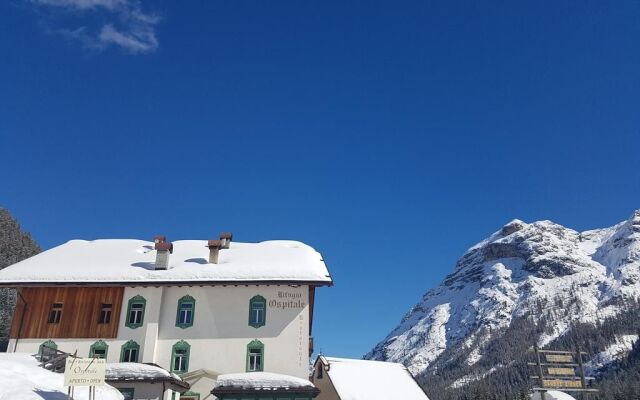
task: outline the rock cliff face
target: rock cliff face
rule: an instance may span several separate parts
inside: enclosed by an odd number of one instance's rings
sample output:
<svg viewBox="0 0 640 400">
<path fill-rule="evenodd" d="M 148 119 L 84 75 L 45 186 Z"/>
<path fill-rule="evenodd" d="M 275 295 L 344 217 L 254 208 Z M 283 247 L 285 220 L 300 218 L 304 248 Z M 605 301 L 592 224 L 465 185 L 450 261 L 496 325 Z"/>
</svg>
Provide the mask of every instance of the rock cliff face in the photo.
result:
<svg viewBox="0 0 640 400">
<path fill-rule="evenodd" d="M 580 233 L 549 221 L 540 221 L 528 224 L 518 220 L 511 221 L 489 237 L 469 249 L 458 261 L 453 272 L 437 287 L 429 291 L 404 317 L 398 326 L 364 358 L 404 363 L 413 374 L 427 381 L 428 377 L 446 372 L 451 377 L 444 379 L 440 376 L 440 383 L 454 389 L 485 378 L 513 362 L 506 342 L 517 331 L 526 337 L 522 341 L 535 340 L 541 346 L 547 346 L 567 335 L 576 326 L 595 326 L 615 319 L 636 306 L 640 296 L 640 209 L 631 218 L 612 227 Z M 455 371 L 465 371 L 467 375 L 459 376 Z M 502 360 L 496 353 L 504 353 Z"/>
</svg>

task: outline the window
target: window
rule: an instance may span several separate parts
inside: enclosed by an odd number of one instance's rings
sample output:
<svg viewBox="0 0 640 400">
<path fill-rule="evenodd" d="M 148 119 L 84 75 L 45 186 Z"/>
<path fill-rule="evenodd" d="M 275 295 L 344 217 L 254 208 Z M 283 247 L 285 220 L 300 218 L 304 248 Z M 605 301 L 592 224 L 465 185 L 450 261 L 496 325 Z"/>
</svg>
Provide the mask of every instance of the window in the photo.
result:
<svg viewBox="0 0 640 400">
<path fill-rule="evenodd" d="M 200 395 L 201 394 L 190 391 L 188 391 L 180 395 L 180 400 L 200 400 Z"/>
<path fill-rule="evenodd" d="M 51 324 L 56 324 L 60 322 L 61 318 L 63 303 L 52 303 L 49 314 L 48 323 Z"/>
<path fill-rule="evenodd" d="M 90 346 L 90 350 L 89 357 L 94 358 L 101 358 L 106 359 L 107 357 L 108 346 L 103 340 L 99 340 Z"/>
<path fill-rule="evenodd" d="M 190 345 L 183 340 L 175 343 L 172 349 L 172 355 L 171 372 L 179 373 L 183 373 L 188 371 L 189 356 L 190 350 Z"/>
<path fill-rule="evenodd" d="M 138 362 L 139 355 L 139 351 L 140 347 L 137 342 L 132 340 L 128 340 L 122 347 L 121 352 L 120 362 Z"/>
<path fill-rule="evenodd" d="M 141 295 L 137 295 L 129 300 L 125 326 L 134 329 L 139 327 L 143 325 L 145 308 L 146 306 L 146 300 Z"/>
<path fill-rule="evenodd" d="M 188 295 L 181 298 L 178 302 L 177 314 L 176 319 L 176 326 L 181 328 L 185 328 L 189 327 L 193 325 L 195 308 L 195 299 Z"/>
<path fill-rule="evenodd" d="M 103 303 L 100 311 L 98 323 L 101 324 L 109 324 L 111 319 L 112 309 L 112 304 L 104 303 Z"/>
<path fill-rule="evenodd" d="M 257 295 L 250 299 L 249 312 L 249 325 L 255 328 L 258 328 L 265 325 L 266 315 L 266 299 L 259 295 Z"/>
<path fill-rule="evenodd" d="M 39 352 L 38 352 L 40 359 L 49 359 L 55 356 L 58 347 L 56 343 L 50 340 L 47 340 L 39 346 Z"/>
<path fill-rule="evenodd" d="M 256 339 L 251 342 L 247 345 L 247 366 L 246 371 L 249 372 L 259 371 L 263 371 L 264 363 L 264 345 L 260 341 Z"/>
<path fill-rule="evenodd" d="M 135 392 L 134 388 L 119 388 L 118 390 L 120 391 L 124 398 L 124 400 L 133 400 L 134 398 L 134 392 Z"/>
</svg>

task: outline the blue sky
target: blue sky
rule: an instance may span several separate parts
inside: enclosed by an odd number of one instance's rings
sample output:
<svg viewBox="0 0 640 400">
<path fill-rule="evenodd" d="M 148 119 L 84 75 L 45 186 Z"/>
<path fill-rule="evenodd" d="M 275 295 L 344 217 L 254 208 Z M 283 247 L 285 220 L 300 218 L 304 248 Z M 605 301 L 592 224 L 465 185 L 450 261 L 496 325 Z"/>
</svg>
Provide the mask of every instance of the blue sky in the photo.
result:
<svg viewBox="0 0 640 400">
<path fill-rule="evenodd" d="M 315 327 L 316 349 L 332 355 L 360 357 L 382 339 L 426 290 L 438 284 L 466 249 L 512 219 L 549 219 L 580 230 L 611 225 L 628 217 L 640 202 L 640 1 L 483 1 L 254 1 L 13 0 L 0 2 L 0 204 L 10 210 L 45 249 L 75 238 L 129 237 L 146 239 L 160 233 L 172 239 L 210 237 L 229 229 L 240 242 L 285 238 L 306 241 L 324 254 L 336 284 L 318 291 Z"/>
</svg>

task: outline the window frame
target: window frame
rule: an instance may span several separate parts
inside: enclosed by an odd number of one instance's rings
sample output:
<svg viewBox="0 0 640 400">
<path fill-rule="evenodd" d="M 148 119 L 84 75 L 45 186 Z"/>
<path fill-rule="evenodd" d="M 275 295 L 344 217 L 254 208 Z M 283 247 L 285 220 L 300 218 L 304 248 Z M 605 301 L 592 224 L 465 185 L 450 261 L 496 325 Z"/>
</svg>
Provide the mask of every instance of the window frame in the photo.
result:
<svg viewBox="0 0 640 400">
<path fill-rule="evenodd" d="M 246 357 L 246 372 L 263 372 L 264 370 L 265 359 L 264 344 L 260 341 L 258 339 L 254 339 L 254 340 L 247 344 Z M 260 364 L 259 369 L 251 369 L 251 350 L 260 350 Z"/>
<path fill-rule="evenodd" d="M 63 302 L 52 302 L 50 306 L 47 321 L 48 324 L 59 324 L 61 320 L 64 304 Z"/>
<path fill-rule="evenodd" d="M 115 388 L 124 396 L 125 396 L 125 400 L 127 400 L 127 398 L 125 395 L 125 393 L 129 394 L 132 397 L 130 397 L 132 400 L 135 399 L 135 388 L 131 387 L 126 387 L 128 388 Z"/>
<path fill-rule="evenodd" d="M 125 318 L 125 326 L 134 329 L 143 326 L 144 322 L 145 313 L 146 307 L 146 300 L 142 295 L 137 295 L 128 300 L 127 312 Z M 130 322 L 131 313 L 133 304 L 142 304 L 140 322 Z"/>
<path fill-rule="evenodd" d="M 113 303 L 101 303 L 101 305 L 98 317 L 98 324 L 110 324 L 113 313 Z"/>
<path fill-rule="evenodd" d="M 124 343 L 121 347 L 120 360 L 120 362 L 133 362 L 137 363 L 139 362 L 140 354 L 140 346 L 136 341 L 132 340 L 128 340 L 128 341 Z M 125 355 L 127 350 L 136 350 L 136 357 L 135 361 L 125 360 Z"/>
<path fill-rule="evenodd" d="M 190 352 L 190 344 L 183 340 L 179 340 L 181 341 L 175 343 L 172 347 L 171 359 L 170 372 L 178 374 L 185 373 L 189 371 Z M 185 358 L 186 358 L 185 362 L 185 366 L 184 370 L 179 370 L 175 369 L 175 362 L 177 357 L 176 350 L 185 350 L 186 352 Z"/>
<path fill-rule="evenodd" d="M 106 361 L 108 354 L 108 347 L 109 347 L 107 343 L 101 339 L 92 344 L 90 347 L 89 356 L 89 358 L 104 358 Z M 104 357 L 95 357 L 95 351 L 98 350 L 104 350 Z"/>
<path fill-rule="evenodd" d="M 51 349 L 56 350 L 58 349 L 58 345 L 53 341 L 49 339 L 49 340 L 46 341 L 40 344 L 38 354 L 39 358 L 42 358 L 43 354 L 43 351 L 45 347 Z"/>
<path fill-rule="evenodd" d="M 200 400 L 200 393 L 192 392 L 193 391 L 188 391 L 179 395 L 181 400 L 184 397 L 195 398 L 196 400 Z"/>
<path fill-rule="evenodd" d="M 266 304 L 267 306 L 266 300 L 263 296 L 259 295 L 255 295 L 250 299 L 249 306 L 249 317 L 248 324 L 254 328 L 259 328 L 266 325 L 266 317 L 267 309 Z M 253 316 L 254 306 L 257 302 L 262 304 L 261 311 L 262 309 L 262 321 L 254 321 Z"/>
<path fill-rule="evenodd" d="M 178 300 L 175 326 L 184 329 L 193 326 L 195 318 L 196 299 L 189 295 L 185 295 Z M 191 318 L 189 322 L 180 322 L 180 318 L 182 309 L 181 308 L 183 304 L 188 304 L 192 304 L 191 313 Z"/>
</svg>

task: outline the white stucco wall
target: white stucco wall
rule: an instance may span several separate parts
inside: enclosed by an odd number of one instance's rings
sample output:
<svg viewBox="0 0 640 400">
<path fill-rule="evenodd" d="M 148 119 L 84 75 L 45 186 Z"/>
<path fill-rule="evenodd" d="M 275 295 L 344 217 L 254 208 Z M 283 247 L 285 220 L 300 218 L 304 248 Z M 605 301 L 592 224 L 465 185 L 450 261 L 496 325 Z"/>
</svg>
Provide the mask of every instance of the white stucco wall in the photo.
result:
<svg viewBox="0 0 640 400">
<path fill-rule="evenodd" d="M 170 396 L 165 396 L 165 393 L 169 394 L 171 392 L 165 389 L 162 383 L 151 383 L 129 382 L 124 382 L 120 383 L 108 383 L 112 386 L 118 389 L 129 388 L 134 388 L 134 400 L 170 400 Z"/>
<path fill-rule="evenodd" d="M 104 339 L 109 346 L 106 362 L 119 362 L 121 347 L 127 340 L 135 340 L 140 346 L 140 362 L 152 362 L 170 370 L 172 346 L 181 339 L 190 344 L 189 372 L 204 369 L 219 373 L 246 372 L 246 345 L 256 338 L 264 344 L 264 371 L 308 378 L 309 300 L 307 286 L 294 287 L 288 286 L 246 286 L 241 286 L 165 287 L 126 287 L 125 291 L 117 339 Z M 128 300 L 139 294 L 147 300 L 143 326 L 133 329 L 125 326 Z M 178 301 L 183 295 L 190 295 L 196 299 L 194 325 L 184 329 L 175 326 Z M 266 325 L 258 328 L 249 326 L 249 300 L 258 294 L 267 299 Z M 97 339 L 54 339 L 60 350 L 72 353 L 77 350 L 79 356 L 88 357 L 90 347 Z M 17 351 L 37 353 L 39 347 L 47 338 L 37 339 L 19 339 Z M 214 380 L 205 377 L 196 382 L 190 391 L 200 393 L 202 400 L 208 395 Z M 9 348 L 12 352 L 14 340 Z"/>
</svg>

